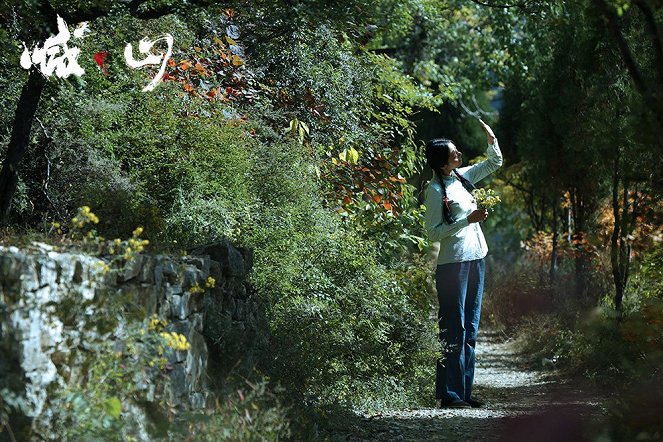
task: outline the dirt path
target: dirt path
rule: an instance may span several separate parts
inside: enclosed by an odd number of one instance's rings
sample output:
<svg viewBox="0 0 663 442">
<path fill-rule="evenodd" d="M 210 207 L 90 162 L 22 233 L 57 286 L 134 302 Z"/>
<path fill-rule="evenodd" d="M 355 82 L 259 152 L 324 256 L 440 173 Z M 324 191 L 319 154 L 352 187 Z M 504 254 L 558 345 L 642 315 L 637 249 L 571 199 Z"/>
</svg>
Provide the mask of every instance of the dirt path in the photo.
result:
<svg viewBox="0 0 663 442">
<path fill-rule="evenodd" d="M 330 438 L 334 441 L 451 441 L 567 442 L 591 440 L 587 435 L 593 433 L 588 424 L 593 418 L 603 413 L 601 402 L 596 393 L 589 390 L 580 382 L 562 382 L 553 371 L 537 371 L 524 368 L 512 342 L 501 340 L 496 333 L 483 332 L 477 345 L 477 370 L 475 376 L 475 396 L 486 401 L 485 408 L 456 410 L 431 408 L 391 410 L 378 415 L 362 415 L 350 420 Z"/>
</svg>

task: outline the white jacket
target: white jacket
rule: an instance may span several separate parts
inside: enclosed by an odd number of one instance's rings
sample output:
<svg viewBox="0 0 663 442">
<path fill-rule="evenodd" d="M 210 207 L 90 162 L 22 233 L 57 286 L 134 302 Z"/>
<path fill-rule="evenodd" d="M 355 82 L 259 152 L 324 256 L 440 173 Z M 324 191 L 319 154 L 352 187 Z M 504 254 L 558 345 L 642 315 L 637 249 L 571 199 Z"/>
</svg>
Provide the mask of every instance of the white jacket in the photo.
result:
<svg viewBox="0 0 663 442">
<path fill-rule="evenodd" d="M 427 185 L 425 193 L 425 225 L 430 241 L 440 241 L 440 251 L 438 256 L 437 265 L 442 264 L 480 259 L 486 256 L 488 249 L 484 236 L 479 223 L 468 223 L 467 216 L 478 207 L 473 197 L 462 185 L 459 179 L 452 175 L 448 177 L 443 176 L 451 213 L 456 222 L 450 225 L 444 220 L 442 207 L 443 199 L 441 185 L 435 172 Z M 473 184 L 475 184 L 498 169 L 503 163 L 502 155 L 496 138 L 493 143 L 487 147 L 487 159 L 470 166 L 459 168 L 456 171 Z"/>
</svg>

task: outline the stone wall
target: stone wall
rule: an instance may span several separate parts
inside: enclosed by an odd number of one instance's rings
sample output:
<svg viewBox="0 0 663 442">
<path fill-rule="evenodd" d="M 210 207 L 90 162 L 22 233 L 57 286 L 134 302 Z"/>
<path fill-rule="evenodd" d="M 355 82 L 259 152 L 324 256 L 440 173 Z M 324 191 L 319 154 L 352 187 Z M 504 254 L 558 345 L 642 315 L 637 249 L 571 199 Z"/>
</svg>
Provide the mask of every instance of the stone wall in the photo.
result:
<svg viewBox="0 0 663 442">
<path fill-rule="evenodd" d="M 48 411 L 48 396 L 53 387 L 64 385 L 71 376 L 80 375 L 73 349 L 85 343 L 86 323 L 95 317 L 94 298 L 101 296 L 126 296 L 135 306 L 140 306 L 148 317 L 154 314 L 168 322 L 166 331 L 175 331 L 184 335 L 190 344 L 189 350 L 175 352 L 168 364 L 172 389 L 168 392 L 171 402 L 187 408 L 202 408 L 214 402 L 209 383 L 212 375 L 208 371 L 209 349 L 229 360 L 215 361 L 216 366 L 233 365 L 232 345 L 225 343 L 224 338 L 246 334 L 246 338 L 255 341 L 260 334 L 262 315 L 245 280 L 252 263 L 252 251 L 234 247 L 227 241 L 197 247 L 184 257 L 160 255 L 140 255 L 116 272 L 103 272 L 103 262 L 98 258 L 83 254 L 56 251 L 52 246 L 35 242 L 30 248 L 0 247 L 0 389 L 18 392 L 26 405 L 24 412 L 28 418 L 43 417 Z M 90 305 L 83 315 L 68 317 L 68 306 L 77 304 Z M 210 275 L 217 284 L 212 288 L 205 288 Z M 114 330 L 109 337 L 121 336 L 121 330 Z M 205 289 L 204 293 L 191 288 L 197 286 Z"/>
</svg>

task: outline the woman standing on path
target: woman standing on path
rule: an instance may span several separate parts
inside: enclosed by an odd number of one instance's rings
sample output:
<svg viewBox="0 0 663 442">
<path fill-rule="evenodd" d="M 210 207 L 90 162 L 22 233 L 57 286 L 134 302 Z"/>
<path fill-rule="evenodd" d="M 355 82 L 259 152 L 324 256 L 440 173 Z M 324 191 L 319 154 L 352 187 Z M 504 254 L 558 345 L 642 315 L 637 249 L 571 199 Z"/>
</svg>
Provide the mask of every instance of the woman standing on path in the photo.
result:
<svg viewBox="0 0 663 442">
<path fill-rule="evenodd" d="M 487 210 L 478 208 L 471 192 L 474 188 L 474 184 L 495 171 L 502 165 L 502 156 L 494 133 L 488 125 L 479 119 L 486 133 L 488 145 L 487 159 L 474 165 L 460 168 L 462 161 L 462 155 L 450 140 L 439 138 L 430 140 L 426 147 L 426 159 L 434 174 L 426 189 L 425 198 L 425 222 L 428 235 L 431 241 L 440 241 L 440 247 L 435 276 L 439 306 L 438 317 L 440 336 L 447 344 L 444 361 L 437 360 L 436 385 L 436 396 L 442 407 L 478 407 L 483 404 L 471 397 L 475 363 L 475 346 L 480 316 L 487 246 L 479 223 L 487 218 Z"/>
</svg>

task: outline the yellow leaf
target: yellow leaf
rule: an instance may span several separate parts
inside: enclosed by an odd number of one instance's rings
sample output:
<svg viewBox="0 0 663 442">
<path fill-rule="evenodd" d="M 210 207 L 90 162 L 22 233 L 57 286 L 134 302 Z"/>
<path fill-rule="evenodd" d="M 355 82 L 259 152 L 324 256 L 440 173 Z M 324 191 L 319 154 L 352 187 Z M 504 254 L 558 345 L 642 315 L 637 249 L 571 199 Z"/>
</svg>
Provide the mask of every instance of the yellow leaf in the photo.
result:
<svg viewBox="0 0 663 442">
<path fill-rule="evenodd" d="M 352 146 L 349 150 L 350 158 L 350 162 L 354 164 L 357 164 L 359 155 L 357 150 L 353 147 Z"/>
<path fill-rule="evenodd" d="M 122 405 L 120 401 L 117 397 L 111 397 L 106 401 L 105 406 L 107 414 L 115 418 L 119 417 L 122 411 Z"/>
<path fill-rule="evenodd" d="M 309 127 L 303 122 L 299 122 L 300 125 L 306 133 L 307 135 L 310 134 Z"/>
<path fill-rule="evenodd" d="M 216 36 L 214 36 L 213 39 L 215 43 L 221 47 L 225 47 L 225 45 L 221 39 L 220 39 Z"/>
<path fill-rule="evenodd" d="M 342 161 L 346 161 L 347 151 L 347 149 L 344 149 L 343 151 L 339 153 L 339 157 Z"/>
<path fill-rule="evenodd" d="M 299 124 L 299 120 L 297 118 L 293 118 L 295 119 L 290 120 L 289 126 L 289 130 L 294 134 L 296 133 L 297 128 Z"/>
<path fill-rule="evenodd" d="M 226 35 L 225 37 L 227 42 L 231 45 L 236 45 L 237 43 L 230 37 Z"/>
</svg>

